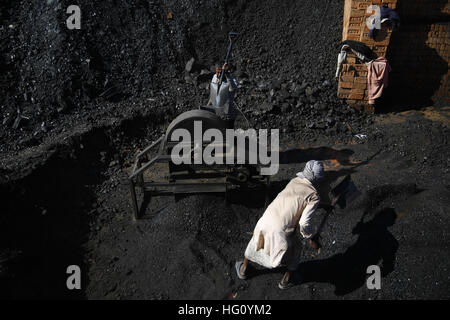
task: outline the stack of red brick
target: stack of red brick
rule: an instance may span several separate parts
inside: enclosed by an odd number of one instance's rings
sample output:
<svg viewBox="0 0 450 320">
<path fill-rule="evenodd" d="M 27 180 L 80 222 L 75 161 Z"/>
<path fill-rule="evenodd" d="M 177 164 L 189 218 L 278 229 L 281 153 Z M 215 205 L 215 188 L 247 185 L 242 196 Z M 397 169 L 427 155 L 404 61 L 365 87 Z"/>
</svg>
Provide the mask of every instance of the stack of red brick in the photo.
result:
<svg viewBox="0 0 450 320">
<path fill-rule="evenodd" d="M 354 40 L 362 42 L 370 48 L 379 56 L 386 56 L 392 68 L 390 76 L 390 84 L 400 96 L 429 95 L 435 100 L 450 102 L 450 90 L 448 65 L 450 56 L 450 22 L 433 23 L 433 21 L 447 21 L 450 13 L 450 3 L 446 0 L 345 0 L 344 14 L 343 40 Z M 355 55 L 349 52 L 347 60 L 343 67 L 339 80 L 338 95 L 349 103 L 370 112 L 374 111 L 373 106 L 368 105 L 367 86 L 367 67 L 357 59 Z M 401 27 L 392 34 L 392 29 L 381 29 L 375 39 L 368 38 L 369 30 L 366 25 L 366 19 L 374 13 L 367 13 L 367 8 L 371 5 L 381 6 L 385 4 L 397 11 L 402 21 Z"/>
<path fill-rule="evenodd" d="M 408 23 L 422 23 L 426 21 L 430 23 L 440 21 L 444 21 L 448 20 L 448 16 L 450 13 L 450 2 L 447 0 L 398 0 L 397 6 L 397 10 L 399 14 L 403 17 L 402 20 Z"/>
<path fill-rule="evenodd" d="M 440 23 L 431 25 L 431 29 L 429 33 L 428 41 L 428 45 L 432 48 L 436 50 L 437 54 L 447 63 L 447 70 L 446 74 L 442 77 L 439 89 L 434 93 L 433 100 L 439 100 L 443 102 L 448 106 L 450 106 L 450 62 L 450 23 Z"/>
<path fill-rule="evenodd" d="M 368 12 L 367 8 L 372 5 L 376 5 L 380 7 L 385 4 L 394 9 L 396 8 L 397 0 L 346 0 L 345 3 L 344 13 L 343 40 L 353 40 L 361 42 L 367 45 L 373 52 L 379 56 L 386 56 L 387 50 L 390 40 L 392 29 L 384 27 L 379 31 L 375 39 L 369 38 L 369 30 L 366 23 L 368 18 L 376 12 L 374 11 Z M 342 70 L 340 74 L 338 88 L 338 97 L 345 99 L 348 103 L 353 105 L 368 112 L 374 112 L 373 106 L 368 104 L 367 83 L 367 69 L 366 65 L 359 61 L 353 53 L 349 51 L 346 61 L 343 65 Z"/>
<path fill-rule="evenodd" d="M 400 93 L 407 91 L 412 99 L 418 99 L 425 95 L 429 96 L 434 101 L 440 100 L 450 104 L 450 87 L 449 76 L 450 72 L 448 68 L 450 59 L 450 23 L 440 23 L 436 24 L 419 24 L 403 26 L 393 38 L 389 50 L 388 57 L 393 68 L 391 75 L 392 88 Z"/>
</svg>

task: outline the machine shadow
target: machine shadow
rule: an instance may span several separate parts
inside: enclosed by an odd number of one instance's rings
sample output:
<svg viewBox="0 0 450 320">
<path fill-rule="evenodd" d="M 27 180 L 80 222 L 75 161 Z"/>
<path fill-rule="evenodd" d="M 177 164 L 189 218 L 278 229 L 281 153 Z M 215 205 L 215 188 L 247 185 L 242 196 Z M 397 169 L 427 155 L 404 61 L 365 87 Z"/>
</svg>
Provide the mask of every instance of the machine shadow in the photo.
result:
<svg viewBox="0 0 450 320">
<path fill-rule="evenodd" d="M 348 149 L 338 150 L 326 147 L 317 147 L 319 148 L 297 149 L 291 149 L 283 151 L 279 153 L 279 162 L 281 165 L 286 164 L 296 164 L 305 163 L 310 160 L 337 160 L 341 165 L 348 166 L 353 164 L 350 161 L 350 157 L 354 152 Z M 226 199 L 228 203 L 243 205 L 250 208 L 261 208 L 270 203 L 286 186 L 290 180 L 284 179 L 282 180 L 275 180 L 270 182 L 270 186 L 266 189 L 262 188 L 258 191 L 230 192 Z M 328 201 L 328 195 L 332 183 L 340 177 L 355 172 L 354 168 L 346 168 L 344 169 L 327 171 L 325 181 L 323 181 L 319 187 L 321 195 L 324 201 Z"/>
<path fill-rule="evenodd" d="M 393 208 L 384 208 L 377 213 L 372 220 L 364 223 L 361 221 L 353 228 L 352 233 L 359 235 L 358 240 L 343 253 L 340 253 L 326 259 L 309 261 L 300 264 L 298 271 L 302 278 L 302 283 L 316 282 L 329 283 L 334 285 L 335 289 L 334 293 L 339 296 L 350 293 L 364 285 L 366 281 L 367 273 L 367 267 L 371 265 L 378 265 L 381 261 L 381 276 L 385 277 L 394 270 L 396 255 L 399 246 L 398 242 L 390 232 L 388 228 L 394 225 L 396 220 L 397 214 Z"/>
<path fill-rule="evenodd" d="M 280 152 L 279 157 L 280 164 L 288 164 L 301 163 L 306 162 L 310 160 L 336 160 L 342 165 L 350 165 L 350 156 L 354 153 L 351 149 L 337 150 L 327 147 L 317 147 L 319 148 L 296 149 L 292 149 Z"/>
</svg>

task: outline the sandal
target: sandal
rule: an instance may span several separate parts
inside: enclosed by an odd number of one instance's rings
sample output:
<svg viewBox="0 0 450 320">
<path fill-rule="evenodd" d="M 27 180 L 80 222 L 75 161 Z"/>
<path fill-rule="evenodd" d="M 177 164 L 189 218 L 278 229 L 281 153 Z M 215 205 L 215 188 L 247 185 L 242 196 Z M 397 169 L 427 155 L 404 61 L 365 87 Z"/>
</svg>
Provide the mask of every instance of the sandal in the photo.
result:
<svg viewBox="0 0 450 320">
<path fill-rule="evenodd" d="M 243 261 L 237 261 L 235 264 L 235 268 L 238 278 L 242 280 L 246 280 L 247 278 L 247 276 L 246 275 L 242 275 L 240 271 L 242 264 L 243 266 Z"/>
<path fill-rule="evenodd" d="M 284 284 L 283 284 L 281 280 L 278 285 L 278 286 L 281 290 L 285 290 L 290 288 L 296 285 L 299 285 L 303 283 L 303 277 L 297 272 L 293 272 L 288 282 Z"/>
<path fill-rule="evenodd" d="M 293 287 L 295 284 L 291 281 L 287 282 L 286 284 L 282 284 L 282 282 L 278 282 L 280 283 L 278 285 L 279 289 L 284 290 L 286 290 Z"/>
</svg>

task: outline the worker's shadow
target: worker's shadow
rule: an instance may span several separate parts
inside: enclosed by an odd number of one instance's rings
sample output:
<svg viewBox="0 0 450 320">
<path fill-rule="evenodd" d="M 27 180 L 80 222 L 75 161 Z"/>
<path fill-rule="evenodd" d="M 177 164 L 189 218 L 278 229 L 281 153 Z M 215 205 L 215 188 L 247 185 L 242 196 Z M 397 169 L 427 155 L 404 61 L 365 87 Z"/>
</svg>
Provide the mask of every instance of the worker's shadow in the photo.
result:
<svg viewBox="0 0 450 320">
<path fill-rule="evenodd" d="M 332 283 L 335 287 L 335 295 L 345 295 L 363 286 L 366 282 L 368 265 L 378 265 L 381 261 L 381 276 L 384 277 L 394 270 L 395 256 L 399 245 L 398 242 L 387 228 L 394 224 L 397 216 L 395 210 L 391 208 L 385 208 L 377 213 L 371 221 L 363 223 L 359 222 L 354 228 L 352 232 L 359 235 L 357 241 L 343 253 L 338 254 L 326 259 L 309 261 L 300 264 L 298 271 L 302 278 L 302 283 L 315 282 Z"/>
</svg>

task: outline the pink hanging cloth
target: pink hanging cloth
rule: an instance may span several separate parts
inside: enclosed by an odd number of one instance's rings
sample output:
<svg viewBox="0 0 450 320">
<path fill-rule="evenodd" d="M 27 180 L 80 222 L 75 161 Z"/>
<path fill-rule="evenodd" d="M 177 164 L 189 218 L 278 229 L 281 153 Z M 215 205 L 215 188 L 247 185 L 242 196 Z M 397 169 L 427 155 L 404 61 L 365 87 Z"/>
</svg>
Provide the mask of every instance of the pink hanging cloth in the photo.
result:
<svg viewBox="0 0 450 320">
<path fill-rule="evenodd" d="M 382 95 L 383 91 L 388 85 L 389 72 L 392 71 L 388 61 L 385 57 L 380 57 L 375 60 L 371 61 L 368 65 L 368 88 L 369 104 L 375 104 L 375 99 L 380 97 Z"/>
</svg>

